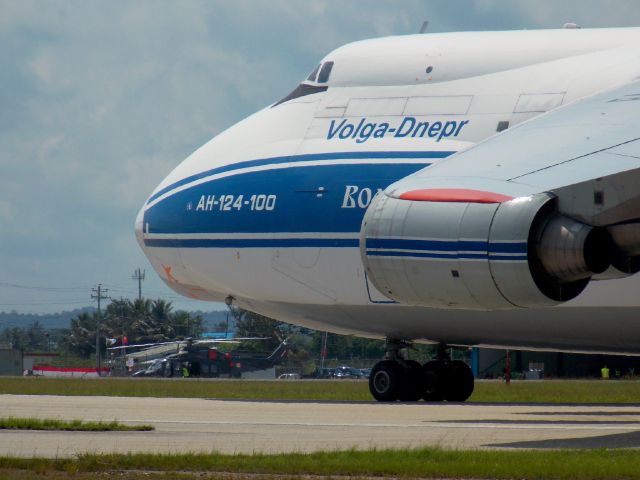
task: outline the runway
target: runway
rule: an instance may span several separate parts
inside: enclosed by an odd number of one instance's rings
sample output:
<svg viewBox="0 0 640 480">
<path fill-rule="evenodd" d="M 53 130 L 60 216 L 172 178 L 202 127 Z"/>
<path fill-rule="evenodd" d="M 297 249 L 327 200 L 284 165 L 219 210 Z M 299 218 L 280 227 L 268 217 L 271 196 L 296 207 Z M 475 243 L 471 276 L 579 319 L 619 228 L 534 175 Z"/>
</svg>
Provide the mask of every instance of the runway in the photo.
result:
<svg viewBox="0 0 640 480">
<path fill-rule="evenodd" d="M 324 450 L 435 446 L 464 449 L 471 448 L 640 448 L 640 405 L 560 405 L 438 404 L 382 404 L 376 403 L 231 401 L 200 399 L 0 395 L 0 416 L 95 420 L 118 420 L 124 423 L 154 425 L 156 430 L 149 432 L 82 432 L 0 431 L 0 455 L 22 456 L 65 457 L 87 452 L 220 452 L 224 453 L 283 452 L 306 452 Z"/>
</svg>

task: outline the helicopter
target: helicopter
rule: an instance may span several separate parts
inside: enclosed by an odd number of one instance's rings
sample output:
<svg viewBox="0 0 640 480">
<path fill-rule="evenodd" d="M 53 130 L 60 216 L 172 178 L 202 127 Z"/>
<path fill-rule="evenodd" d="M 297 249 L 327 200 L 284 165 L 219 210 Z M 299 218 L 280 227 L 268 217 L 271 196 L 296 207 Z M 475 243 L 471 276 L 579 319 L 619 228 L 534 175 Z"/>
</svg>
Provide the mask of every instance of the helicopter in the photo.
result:
<svg viewBox="0 0 640 480">
<path fill-rule="evenodd" d="M 290 346 L 287 337 L 269 354 L 252 352 L 243 350 L 225 351 L 218 348 L 216 344 L 236 344 L 250 340 L 268 340 L 262 337 L 245 337 L 229 339 L 195 339 L 191 338 L 166 342 L 125 345 L 107 348 L 112 355 L 112 372 L 137 377 L 176 377 L 180 376 L 214 378 L 222 377 L 233 378 L 241 378 L 243 373 L 270 368 L 282 362 L 287 357 Z M 134 352 L 115 356 L 118 351 L 126 352 L 126 349 L 141 349 Z"/>
</svg>

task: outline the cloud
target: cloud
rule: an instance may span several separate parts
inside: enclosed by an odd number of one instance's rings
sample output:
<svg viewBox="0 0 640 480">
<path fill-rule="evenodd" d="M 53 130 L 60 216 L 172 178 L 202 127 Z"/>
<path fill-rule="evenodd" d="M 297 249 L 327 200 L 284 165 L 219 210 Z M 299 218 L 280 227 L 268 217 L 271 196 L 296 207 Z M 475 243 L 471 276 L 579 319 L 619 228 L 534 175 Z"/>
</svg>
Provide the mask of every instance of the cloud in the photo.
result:
<svg viewBox="0 0 640 480">
<path fill-rule="evenodd" d="M 556 27 L 567 21 L 597 26 L 638 23 L 638 9 L 633 1 L 533 1 L 463 0 L 458 2 L 369 0 L 335 2 L 282 0 L 196 1 L 181 2 L 147 0 L 129 2 L 0 0 L 0 204 L 2 281 L 26 284 L 89 285 L 97 281 L 129 286 L 131 270 L 147 265 L 133 237 L 132 224 L 138 209 L 153 187 L 181 160 L 221 130 L 285 95 L 331 50 L 347 42 L 377 36 L 417 32 L 424 19 L 430 20 L 430 31 L 473 29 Z M 31 298 L 0 287 L 0 303 L 30 303 Z M 154 275 L 148 275 L 147 287 L 156 291 L 169 292 Z"/>
</svg>

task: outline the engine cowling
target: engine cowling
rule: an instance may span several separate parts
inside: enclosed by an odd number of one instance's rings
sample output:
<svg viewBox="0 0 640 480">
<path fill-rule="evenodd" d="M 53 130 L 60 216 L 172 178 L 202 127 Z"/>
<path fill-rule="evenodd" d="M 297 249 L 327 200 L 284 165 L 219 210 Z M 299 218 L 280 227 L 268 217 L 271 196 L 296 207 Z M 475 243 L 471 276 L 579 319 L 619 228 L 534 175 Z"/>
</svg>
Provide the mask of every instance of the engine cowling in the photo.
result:
<svg viewBox="0 0 640 480">
<path fill-rule="evenodd" d="M 520 198 L 506 199 L 481 198 L 471 201 L 414 201 L 391 197 L 383 193 L 376 197 L 366 212 L 361 229 L 360 245 L 362 258 L 369 281 L 382 293 L 401 303 L 420 306 L 471 309 L 508 309 L 516 307 L 538 307 L 553 306 L 576 297 L 584 290 L 592 275 L 606 271 L 611 263 L 611 235 L 606 229 L 593 227 L 558 214 L 556 198 L 548 192 Z"/>
</svg>

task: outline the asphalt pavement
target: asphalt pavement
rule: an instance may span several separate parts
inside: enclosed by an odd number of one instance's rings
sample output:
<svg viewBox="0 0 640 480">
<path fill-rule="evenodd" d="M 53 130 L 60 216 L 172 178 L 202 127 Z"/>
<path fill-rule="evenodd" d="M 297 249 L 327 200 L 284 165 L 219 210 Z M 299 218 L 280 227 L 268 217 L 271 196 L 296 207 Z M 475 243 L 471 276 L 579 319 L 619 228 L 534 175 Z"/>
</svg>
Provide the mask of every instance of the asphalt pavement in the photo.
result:
<svg viewBox="0 0 640 480">
<path fill-rule="evenodd" d="M 0 416 L 117 421 L 133 424 L 152 424 L 156 430 L 148 432 L 77 432 L 0 430 L 0 455 L 24 456 L 65 457 L 87 452 L 220 452 L 224 453 L 283 452 L 304 452 L 327 450 L 437 446 L 451 448 L 507 449 L 516 448 L 640 448 L 640 406 L 574 405 L 428 404 L 385 404 L 375 403 L 239 401 L 200 399 L 0 395 Z"/>
</svg>

